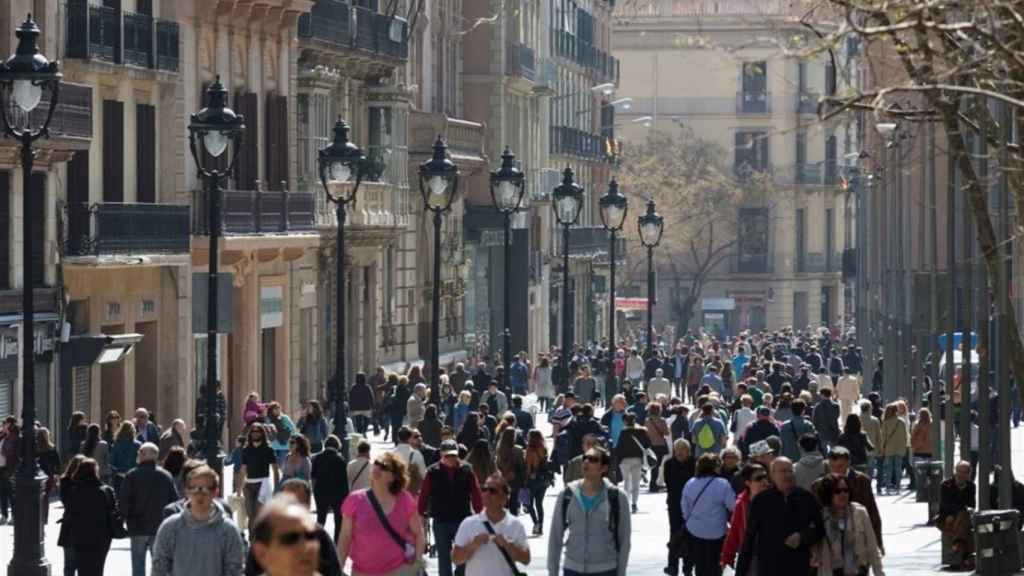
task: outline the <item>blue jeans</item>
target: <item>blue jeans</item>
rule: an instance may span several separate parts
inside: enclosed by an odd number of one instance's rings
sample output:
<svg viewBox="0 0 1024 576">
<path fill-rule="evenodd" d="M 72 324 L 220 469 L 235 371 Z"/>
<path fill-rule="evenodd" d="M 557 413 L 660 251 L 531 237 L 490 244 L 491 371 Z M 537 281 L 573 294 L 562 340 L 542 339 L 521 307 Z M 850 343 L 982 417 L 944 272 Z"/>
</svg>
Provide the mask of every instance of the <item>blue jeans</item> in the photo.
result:
<svg viewBox="0 0 1024 576">
<path fill-rule="evenodd" d="M 898 490 L 900 486 L 900 482 L 902 475 L 903 456 L 888 456 L 884 457 L 882 478 L 879 485 L 886 485 Z"/>
<path fill-rule="evenodd" d="M 152 552 L 152 546 L 155 539 L 155 535 L 132 535 L 130 538 L 132 576 L 146 576 L 146 555 L 147 551 Z"/>
<path fill-rule="evenodd" d="M 460 524 L 460 522 L 441 522 L 434 519 L 432 526 L 434 537 L 434 541 L 437 551 L 438 572 L 439 576 L 452 576 L 453 572 L 451 555 L 453 542 Z"/>
</svg>

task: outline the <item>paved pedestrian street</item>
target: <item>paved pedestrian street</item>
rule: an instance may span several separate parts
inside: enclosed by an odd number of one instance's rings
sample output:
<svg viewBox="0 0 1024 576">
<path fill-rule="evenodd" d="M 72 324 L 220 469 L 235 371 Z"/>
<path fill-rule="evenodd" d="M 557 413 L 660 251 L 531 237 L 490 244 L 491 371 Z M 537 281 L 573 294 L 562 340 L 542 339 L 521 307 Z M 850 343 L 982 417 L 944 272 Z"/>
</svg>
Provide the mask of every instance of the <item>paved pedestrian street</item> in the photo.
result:
<svg viewBox="0 0 1024 576">
<path fill-rule="evenodd" d="M 914 502 L 914 493 L 903 490 L 899 496 L 880 496 L 878 502 L 883 523 L 883 536 L 886 548 L 884 565 L 887 576 L 924 576 L 940 572 L 940 534 L 935 528 L 926 526 L 927 504 Z M 632 524 L 633 530 L 629 575 L 661 575 L 666 559 L 666 543 L 669 531 L 665 493 L 649 494 L 642 490 L 639 512 L 633 515 Z M 559 481 L 547 494 L 545 501 L 545 536 L 530 538 L 532 561 L 524 571 L 531 576 L 547 574 L 547 534 L 556 500 L 563 487 Z M 50 521 L 46 529 L 46 554 L 54 576 L 63 574 L 63 550 L 56 545 L 62 506 L 56 503 L 51 505 Z M 105 576 L 131 576 L 128 539 L 114 541 L 106 566 Z M 0 526 L 0 562 L 5 572 L 13 547 L 13 526 Z M 1014 468 L 1024 471 L 1024 427 L 1012 431 Z M 373 440 L 373 453 L 389 449 L 391 444 L 378 437 Z M 528 532 L 533 525 L 525 512 L 520 516 Z M 437 574 L 436 568 L 431 558 L 428 562 L 428 574 Z M 542 416 L 538 423 L 542 430 L 549 429 Z M 725 575 L 731 575 L 732 571 L 726 568 Z M 231 486 L 230 476 L 225 484 Z"/>
</svg>

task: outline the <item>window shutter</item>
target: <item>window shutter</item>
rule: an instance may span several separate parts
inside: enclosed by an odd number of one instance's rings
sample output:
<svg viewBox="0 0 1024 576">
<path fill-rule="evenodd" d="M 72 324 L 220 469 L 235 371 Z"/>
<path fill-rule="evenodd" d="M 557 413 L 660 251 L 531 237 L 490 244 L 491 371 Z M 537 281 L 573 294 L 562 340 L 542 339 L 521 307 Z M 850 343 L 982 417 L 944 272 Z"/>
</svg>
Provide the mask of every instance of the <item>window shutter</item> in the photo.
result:
<svg viewBox="0 0 1024 576">
<path fill-rule="evenodd" d="M 236 166 L 236 187 L 241 190 L 255 190 L 258 175 L 259 150 L 258 145 L 258 125 L 259 121 L 258 108 L 258 95 L 252 92 L 236 93 L 235 104 L 236 112 L 244 116 L 246 128 Z"/>
<path fill-rule="evenodd" d="M 124 148 L 123 116 L 124 106 L 121 101 L 104 100 L 103 105 L 103 202 L 124 203 L 124 176 L 123 172 Z"/>
<path fill-rule="evenodd" d="M 31 277 L 33 287 L 45 286 L 45 234 L 46 204 L 47 200 L 46 193 L 46 174 L 37 172 L 32 174 L 30 181 L 30 193 L 33 198 L 29 220 L 38 224 L 33 227 L 33 248 L 31 260 Z"/>
<path fill-rule="evenodd" d="M 266 127 L 266 173 L 267 177 L 266 190 L 281 190 L 281 181 L 287 181 L 288 172 L 287 109 L 287 96 L 268 94 L 266 109 L 267 122 Z"/>
<path fill-rule="evenodd" d="M 79 151 L 74 154 L 67 165 L 67 203 L 68 203 L 66 216 L 68 223 L 67 236 L 66 240 L 68 252 L 72 254 L 80 254 L 86 246 L 85 240 L 90 236 L 89 189 L 89 151 Z"/>
<path fill-rule="evenodd" d="M 137 129 L 136 158 L 137 166 L 136 175 L 137 201 L 141 203 L 154 203 L 156 199 L 156 172 L 155 141 L 156 137 L 155 130 L 155 109 L 152 105 L 138 104 L 136 108 Z"/>
<path fill-rule="evenodd" d="M 0 289 L 10 289 L 10 283 L 11 219 L 10 206 L 10 171 L 0 171 Z"/>
</svg>

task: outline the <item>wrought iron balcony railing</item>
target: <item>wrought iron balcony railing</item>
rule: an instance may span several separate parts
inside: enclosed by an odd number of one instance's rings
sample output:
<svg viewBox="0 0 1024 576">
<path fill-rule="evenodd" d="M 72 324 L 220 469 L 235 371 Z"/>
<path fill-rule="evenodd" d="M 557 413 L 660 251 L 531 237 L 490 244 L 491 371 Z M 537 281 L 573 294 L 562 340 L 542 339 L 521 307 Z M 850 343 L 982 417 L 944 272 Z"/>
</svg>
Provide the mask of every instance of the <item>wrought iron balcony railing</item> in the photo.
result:
<svg viewBox="0 0 1024 576">
<path fill-rule="evenodd" d="M 223 190 L 221 219 L 222 233 L 228 235 L 280 234 L 313 232 L 315 228 L 315 199 L 313 193 L 301 192 L 249 190 Z M 207 192 L 202 190 L 192 192 L 194 199 L 192 205 L 193 223 L 192 230 L 195 235 L 208 235 L 207 200 Z"/>
<path fill-rule="evenodd" d="M 175 22 L 156 19 L 149 15 L 123 11 L 107 6 L 89 5 L 86 0 L 68 0 L 66 8 L 66 57 L 72 59 L 94 60 L 117 64 L 128 64 L 137 67 L 177 72 L 179 63 L 179 25 Z"/>
<path fill-rule="evenodd" d="M 66 256 L 138 255 L 147 254 L 188 254 L 190 250 L 190 207 L 185 205 L 150 204 L 146 203 L 100 203 L 91 205 L 83 203 L 72 203 L 65 206 L 65 228 L 62 243 Z"/>
</svg>

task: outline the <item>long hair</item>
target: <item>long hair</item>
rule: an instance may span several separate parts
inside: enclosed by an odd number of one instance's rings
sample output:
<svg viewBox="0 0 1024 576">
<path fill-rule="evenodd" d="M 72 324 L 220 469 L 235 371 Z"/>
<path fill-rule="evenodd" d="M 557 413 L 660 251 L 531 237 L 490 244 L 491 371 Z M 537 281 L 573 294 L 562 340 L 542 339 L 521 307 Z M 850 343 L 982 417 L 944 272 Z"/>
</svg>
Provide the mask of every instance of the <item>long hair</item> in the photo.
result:
<svg viewBox="0 0 1024 576">
<path fill-rule="evenodd" d="M 527 467 L 528 475 L 533 475 L 537 470 L 541 468 L 548 457 L 548 453 L 543 434 L 540 430 L 534 429 L 529 431 L 527 438 L 527 445 L 525 458 Z"/>
<path fill-rule="evenodd" d="M 165 457 L 162 463 L 162 467 L 174 477 L 177 477 L 180 473 L 187 459 L 185 450 L 180 446 L 172 446 Z"/>
<path fill-rule="evenodd" d="M 99 443 L 101 434 L 100 425 L 93 423 L 88 425 L 86 433 L 86 438 L 82 443 L 80 450 L 81 454 L 87 457 L 92 457 L 94 449 Z"/>
<path fill-rule="evenodd" d="M 71 432 L 76 431 L 85 426 L 85 422 L 86 416 L 82 411 L 76 411 L 71 414 L 68 427 L 68 431 Z"/>
<path fill-rule="evenodd" d="M 134 441 L 136 434 L 135 425 L 129 421 L 123 421 L 117 433 L 116 438 L 117 441 L 124 440 Z"/>
<path fill-rule="evenodd" d="M 323 416 L 323 411 L 320 402 L 317 400 L 310 400 L 309 403 L 310 411 L 310 415 L 314 421 L 320 420 Z M 365 374 L 364 379 L 365 381 Z"/>
<path fill-rule="evenodd" d="M 861 433 L 862 429 L 862 423 L 859 415 L 852 413 L 847 416 L 844 426 L 844 433 L 848 435 L 857 435 Z"/>
<path fill-rule="evenodd" d="M 69 461 L 64 473 L 60 478 L 61 483 L 68 482 L 73 480 L 81 463 L 86 460 L 86 456 L 82 454 L 76 454 Z"/>
<path fill-rule="evenodd" d="M 54 450 L 54 446 L 51 439 L 50 431 L 46 427 L 41 427 L 36 430 L 36 442 L 37 450 L 41 453 L 48 452 Z"/>
<path fill-rule="evenodd" d="M 466 459 L 476 475 L 478 479 L 485 479 L 496 470 L 496 468 L 487 439 L 479 439 L 469 452 Z"/>
<path fill-rule="evenodd" d="M 501 462 L 512 464 L 514 459 L 515 440 L 516 428 L 507 427 L 502 431 L 497 444 L 496 453 L 496 459 Z"/>
</svg>

